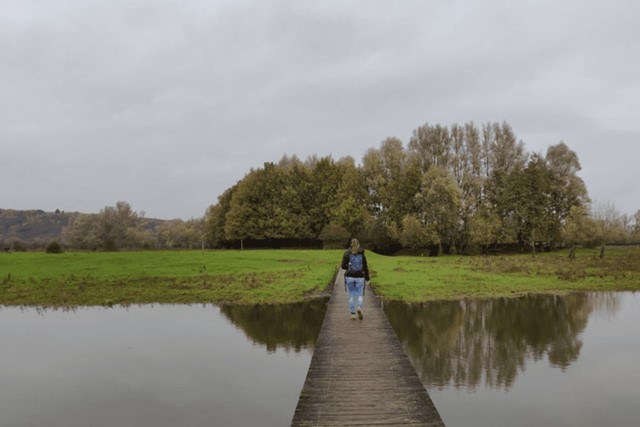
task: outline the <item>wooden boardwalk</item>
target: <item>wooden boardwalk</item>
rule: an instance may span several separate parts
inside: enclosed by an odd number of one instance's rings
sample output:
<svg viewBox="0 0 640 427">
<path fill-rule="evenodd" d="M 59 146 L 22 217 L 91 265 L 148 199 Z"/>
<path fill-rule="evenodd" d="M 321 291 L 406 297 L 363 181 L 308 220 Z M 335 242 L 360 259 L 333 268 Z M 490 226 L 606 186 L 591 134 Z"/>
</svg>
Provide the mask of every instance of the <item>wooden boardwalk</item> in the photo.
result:
<svg viewBox="0 0 640 427">
<path fill-rule="evenodd" d="M 322 327 L 292 422 L 292 426 L 359 425 L 365 426 L 380 425 L 444 426 L 443 422 L 403 349 L 382 309 L 379 298 L 367 288 L 364 300 L 364 321 L 349 319 L 348 296 L 344 289 L 343 274 L 341 270 L 336 280 Z"/>
</svg>

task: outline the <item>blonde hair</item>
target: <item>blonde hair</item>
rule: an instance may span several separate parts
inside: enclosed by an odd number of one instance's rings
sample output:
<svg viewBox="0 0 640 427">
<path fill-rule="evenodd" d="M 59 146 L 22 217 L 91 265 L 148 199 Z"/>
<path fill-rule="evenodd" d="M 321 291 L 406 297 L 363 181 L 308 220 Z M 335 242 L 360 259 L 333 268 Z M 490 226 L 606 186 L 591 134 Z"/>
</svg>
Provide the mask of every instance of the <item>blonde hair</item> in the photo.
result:
<svg viewBox="0 0 640 427">
<path fill-rule="evenodd" d="M 350 249 L 351 253 L 355 254 L 359 252 L 360 248 L 360 244 L 358 239 L 356 238 L 352 238 L 351 241 L 350 245 Z"/>
</svg>

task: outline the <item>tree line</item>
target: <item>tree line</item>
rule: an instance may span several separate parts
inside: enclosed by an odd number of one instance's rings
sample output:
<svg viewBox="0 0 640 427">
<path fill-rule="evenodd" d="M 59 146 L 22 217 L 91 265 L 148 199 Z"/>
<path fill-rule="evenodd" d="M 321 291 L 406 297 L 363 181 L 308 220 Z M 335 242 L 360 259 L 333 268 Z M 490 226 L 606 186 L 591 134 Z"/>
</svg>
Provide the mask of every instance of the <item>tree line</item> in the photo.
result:
<svg viewBox="0 0 640 427">
<path fill-rule="evenodd" d="M 5 251 L 17 251 L 48 248 L 57 252 L 65 248 L 69 249 L 111 251 L 125 249 L 186 249 L 201 248 L 204 242 L 204 218 L 198 218 L 185 221 L 180 219 L 166 220 L 146 218 L 144 212 L 135 212 L 127 201 L 118 201 L 115 206 L 106 206 L 96 214 L 89 214 L 74 212 L 45 212 L 41 210 L 24 211 L 0 209 L 0 243 Z"/>
<path fill-rule="evenodd" d="M 7 250 L 43 248 L 53 240 L 67 248 L 89 250 L 269 247 L 345 247 L 350 237 L 357 236 L 369 248 L 386 254 L 403 250 L 423 254 L 459 253 L 468 254 L 502 251 L 533 251 L 562 246 L 571 248 L 570 257 L 579 245 L 600 245 L 602 257 L 607 244 L 640 243 L 640 209 L 633 216 L 621 215 L 612 203 L 591 202 L 583 180 L 577 175 L 581 168 L 577 154 L 562 142 L 548 147 L 545 153 L 529 153 L 506 122 L 477 125 L 470 123 L 447 126 L 425 124 L 417 128 L 406 145 L 396 137 L 387 138 L 376 148 L 369 149 L 358 164 L 353 157 L 339 158 L 311 156 L 303 161 L 293 154 L 251 170 L 234 185 L 224 191 L 203 217 L 186 221 L 149 219 L 122 201 L 91 214 L 0 209 L 0 244 Z"/>
<path fill-rule="evenodd" d="M 63 231 L 63 239 L 66 244 L 78 249 L 93 250 L 105 250 L 110 251 L 122 249 L 190 249 L 201 248 L 203 244 L 203 219 L 193 219 L 185 221 L 179 219 L 171 220 L 149 220 L 144 217 L 144 213 L 135 212 L 126 201 L 118 201 L 115 206 L 106 206 L 97 214 L 78 214 Z"/>
<path fill-rule="evenodd" d="M 529 153 L 507 123 L 488 123 L 479 127 L 471 122 L 447 126 L 425 124 L 415 129 L 406 147 L 398 138 L 387 138 L 376 148 L 369 149 L 359 165 L 351 156 L 339 159 L 312 156 L 303 161 L 295 156 L 285 156 L 277 163 L 270 162 L 250 171 L 239 181 L 219 196 L 218 202 L 207 209 L 205 229 L 207 242 L 213 247 L 322 245 L 326 247 L 344 247 L 349 237 L 357 236 L 374 250 L 388 253 L 404 249 L 422 253 L 484 253 L 497 250 L 526 250 L 534 252 L 543 248 L 587 244 L 603 246 L 608 243 L 640 239 L 640 209 L 632 219 L 619 214 L 611 204 L 592 203 L 583 180 L 577 175 L 581 168 L 577 154 L 562 142 L 548 147 L 546 153 Z"/>
</svg>

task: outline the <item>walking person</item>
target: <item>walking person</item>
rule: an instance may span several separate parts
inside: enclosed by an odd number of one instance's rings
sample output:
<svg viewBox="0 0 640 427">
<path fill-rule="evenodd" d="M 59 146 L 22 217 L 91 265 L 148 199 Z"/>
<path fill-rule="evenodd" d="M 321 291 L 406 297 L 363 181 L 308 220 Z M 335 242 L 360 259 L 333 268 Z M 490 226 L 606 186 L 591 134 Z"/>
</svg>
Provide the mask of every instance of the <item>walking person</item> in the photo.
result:
<svg viewBox="0 0 640 427">
<path fill-rule="evenodd" d="M 351 319 L 356 319 L 356 314 L 359 319 L 363 321 L 363 312 L 362 308 L 365 285 L 370 280 L 369 271 L 364 249 L 361 248 L 358 239 L 352 238 L 349 249 L 344 253 L 341 264 L 341 268 L 345 270 L 345 289 L 349 294 L 349 308 L 351 315 Z"/>
</svg>

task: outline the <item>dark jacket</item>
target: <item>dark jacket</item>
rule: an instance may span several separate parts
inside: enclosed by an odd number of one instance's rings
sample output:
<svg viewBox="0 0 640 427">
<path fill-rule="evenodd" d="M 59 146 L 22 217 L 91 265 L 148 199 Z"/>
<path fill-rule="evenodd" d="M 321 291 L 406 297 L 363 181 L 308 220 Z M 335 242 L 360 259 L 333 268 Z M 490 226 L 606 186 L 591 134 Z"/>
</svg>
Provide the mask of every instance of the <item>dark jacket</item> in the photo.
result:
<svg viewBox="0 0 640 427">
<path fill-rule="evenodd" d="M 355 272 L 353 273 L 345 272 L 345 277 L 360 277 L 358 278 L 364 277 L 366 281 L 370 281 L 369 271 L 364 249 L 361 249 L 357 252 L 363 255 L 363 272 Z M 351 250 L 348 250 L 344 253 L 341 264 L 341 269 L 348 270 L 349 263 L 350 259 L 349 255 Z"/>
</svg>

